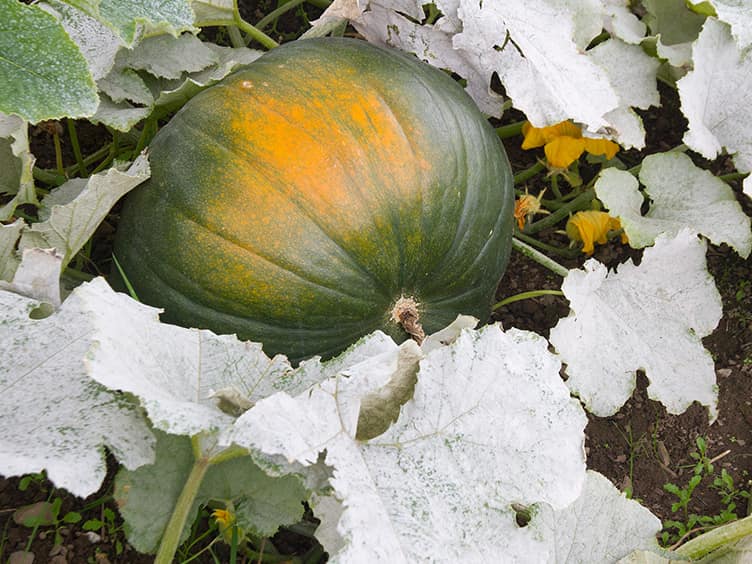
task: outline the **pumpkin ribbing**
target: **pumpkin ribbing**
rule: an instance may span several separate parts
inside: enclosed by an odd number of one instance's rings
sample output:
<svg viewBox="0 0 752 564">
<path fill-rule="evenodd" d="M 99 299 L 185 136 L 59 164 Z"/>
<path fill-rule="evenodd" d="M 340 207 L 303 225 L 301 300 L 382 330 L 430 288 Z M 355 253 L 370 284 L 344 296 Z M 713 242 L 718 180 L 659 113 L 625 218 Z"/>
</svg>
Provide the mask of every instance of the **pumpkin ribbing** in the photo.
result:
<svg viewBox="0 0 752 564">
<path fill-rule="evenodd" d="M 496 285 L 506 264 L 511 241 L 513 194 L 510 169 L 497 136 L 461 88 L 443 73 L 406 56 L 351 39 L 300 40 L 270 51 L 245 69 L 193 98 L 159 133 L 150 147 L 152 178 L 126 199 L 114 251 L 142 300 L 166 309 L 162 319 L 264 342 L 267 353 L 282 352 L 296 359 L 315 354 L 332 355 L 363 335 L 380 328 L 401 340 L 407 335 L 390 320 L 391 309 L 399 296 L 410 296 L 420 303 L 420 321 L 428 334 L 444 326 L 460 312 L 486 318 Z"/>
</svg>

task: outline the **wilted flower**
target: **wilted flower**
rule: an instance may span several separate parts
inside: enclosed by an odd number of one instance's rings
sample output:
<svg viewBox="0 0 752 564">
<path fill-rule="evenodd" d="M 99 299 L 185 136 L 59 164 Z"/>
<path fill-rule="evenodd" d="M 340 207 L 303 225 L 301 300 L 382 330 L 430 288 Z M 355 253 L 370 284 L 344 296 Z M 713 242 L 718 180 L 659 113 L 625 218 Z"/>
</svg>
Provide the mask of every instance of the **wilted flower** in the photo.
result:
<svg viewBox="0 0 752 564">
<path fill-rule="evenodd" d="M 586 151 L 591 154 L 598 155 L 604 155 L 609 159 L 613 158 L 620 148 L 617 144 L 609 140 L 583 137 L 581 128 L 570 121 L 565 121 L 555 125 L 541 128 L 534 127 L 527 121 L 522 127 L 523 138 L 522 149 L 530 149 L 543 146 L 548 163 L 553 167 L 565 169 L 574 162 Z"/>
<path fill-rule="evenodd" d="M 545 192 L 545 188 L 538 196 L 529 195 L 526 188 L 525 194 L 519 197 L 515 202 L 514 216 L 517 221 L 518 226 L 521 231 L 524 228 L 526 221 L 530 221 L 535 214 L 546 214 L 551 213 L 541 207 L 541 200 Z"/>
<path fill-rule="evenodd" d="M 571 240 L 577 242 L 581 241 L 583 245 L 582 251 L 589 256 L 594 252 L 594 243 L 605 244 L 608 240 L 608 232 L 621 229 L 620 219 L 612 217 L 607 213 L 602 211 L 580 211 L 570 217 L 566 225 L 566 230 L 567 234 Z M 622 243 L 628 242 L 626 234 L 622 233 L 621 238 Z"/>
</svg>

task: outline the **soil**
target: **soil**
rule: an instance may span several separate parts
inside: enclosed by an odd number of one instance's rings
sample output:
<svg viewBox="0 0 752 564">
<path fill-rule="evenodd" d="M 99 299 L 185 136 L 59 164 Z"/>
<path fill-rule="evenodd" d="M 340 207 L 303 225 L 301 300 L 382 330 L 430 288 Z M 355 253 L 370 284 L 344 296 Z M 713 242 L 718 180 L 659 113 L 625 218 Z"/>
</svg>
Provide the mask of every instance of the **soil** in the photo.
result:
<svg viewBox="0 0 752 564">
<path fill-rule="evenodd" d="M 719 391 L 718 419 L 710 425 L 706 409 L 696 404 L 680 416 L 668 414 L 661 404 L 646 397 L 647 377 L 638 373 L 636 393 L 615 416 L 603 418 L 590 416 L 586 432 L 588 467 L 604 474 L 621 490 L 630 492 L 662 520 L 678 518 L 671 506 L 677 499 L 663 488 L 668 481 L 684 487 L 692 474 L 697 436 L 706 439 L 708 458 L 713 459 L 717 474 L 725 468 L 739 488 L 749 491 L 752 474 L 752 260 L 743 260 L 729 247 L 708 245 L 707 261 L 723 300 L 724 316 L 715 331 L 703 342 L 714 357 Z M 19 478 L 0 479 L 0 560 L 5 561 L 12 553 L 23 550 L 29 544 L 37 562 L 64 563 L 106 562 L 149 563 L 154 557 L 138 554 L 126 544 L 122 531 L 97 530 L 93 536 L 81 528 L 86 519 L 102 518 L 104 508 L 115 508 L 111 498 L 114 463 L 108 480 L 98 493 L 83 501 L 36 479 L 22 492 Z M 678 107 L 678 101 L 672 89 L 661 87 L 662 106 L 643 113 L 648 133 L 648 147 L 642 151 L 627 151 L 620 155 L 628 167 L 637 163 L 647 154 L 667 150 L 679 144 L 686 127 Z M 569 310 L 568 303 L 563 297 L 545 296 L 505 305 L 492 316 L 506 328 L 515 327 L 548 336 L 550 330 Z M 527 290 L 560 289 L 560 278 L 518 253 L 513 253 L 507 272 L 499 285 L 498 300 Z M 79 511 L 83 518 L 77 523 L 60 525 L 62 545 L 54 547 L 54 527 L 43 527 L 38 531 L 16 524 L 12 518 L 17 507 L 57 497 L 62 499 L 61 517 L 68 511 Z M 705 478 L 697 488 L 688 507 L 690 514 L 717 515 L 724 507 L 711 479 Z M 641 253 L 616 243 L 597 248 L 594 257 L 613 269 L 627 260 L 639 261 Z M 44 128 L 31 129 L 32 148 L 42 168 L 55 168 L 51 137 Z M 110 140 L 106 129 L 79 122 L 78 133 L 86 155 Z M 311 548 L 311 540 L 292 531 L 283 531 L 273 542 L 287 553 L 301 554 Z M 519 149 L 519 137 L 504 141 L 514 170 L 525 169 L 540 155 Z M 690 153 L 694 160 L 718 174 L 733 170 L 728 157 L 709 163 Z M 65 165 L 75 163 L 65 127 L 61 134 Z M 741 195 L 739 183 L 733 185 L 747 214 L 752 216 L 752 202 Z M 568 268 L 580 267 L 586 257 L 561 261 Z M 540 234 L 545 239 L 562 241 L 554 231 Z M 520 118 L 511 111 L 503 121 L 512 122 Z M 213 562 L 206 553 L 193 562 Z M 748 513 L 748 507 L 737 507 L 739 517 Z M 220 561 L 227 561 L 221 547 L 216 553 Z M 541 188 L 530 184 L 530 192 L 536 194 Z M 250 22 L 259 19 L 252 14 L 246 14 Z M 117 540 L 122 542 L 122 552 L 118 553 Z"/>
</svg>

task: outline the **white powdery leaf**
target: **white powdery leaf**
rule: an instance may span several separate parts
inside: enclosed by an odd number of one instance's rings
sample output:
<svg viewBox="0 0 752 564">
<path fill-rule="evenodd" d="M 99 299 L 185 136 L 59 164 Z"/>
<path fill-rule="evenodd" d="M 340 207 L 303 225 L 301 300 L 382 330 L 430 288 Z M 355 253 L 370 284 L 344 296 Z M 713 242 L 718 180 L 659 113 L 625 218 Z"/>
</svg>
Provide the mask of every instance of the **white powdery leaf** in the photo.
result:
<svg viewBox="0 0 752 564">
<path fill-rule="evenodd" d="M 655 538 L 662 527 L 661 520 L 636 501 L 628 499 L 602 475 L 588 470 L 585 485 L 579 498 L 569 506 L 559 511 L 552 511 L 550 507 L 542 506 L 527 528 L 530 534 L 543 537 L 550 547 L 547 559 L 540 558 L 536 561 L 560 564 L 601 563 L 612 563 L 636 550 L 661 550 Z"/>
<path fill-rule="evenodd" d="M 654 58 L 649 56 L 637 45 L 630 45 L 617 39 L 609 39 L 599 44 L 588 52 L 591 59 L 602 68 L 619 98 L 619 107 L 607 113 L 606 117 L 610 123 L 609 132 L 622 146 L 642 149 L 645 144 L 645 134 L 641 118 L 630 108 L 634 107 L 644 109 L 661 104 L 657 87 L 656 76 L 660 63 Z"/>
<path fill-rule="evenodd" d="M 54 249 L 31 248 L 23 250 L 21 261 L 10 283 L 0 280 L 0 290 L 7 290 L 50 305 L 55 309 L 61 304 L 60 285 L 59 281 L 61 273 L 63 256 Z"/>
<path fill-rule="evenodd" d="M 124 44 L 118 35 L 106 25 L 69 4 L 56 0 L 47 0 L 39 6 L 57 17 L 72 40 L 76 43 L 87 62 L 94 80 L 98 80 L 106 75 L 112 67 L 117 53 Z"/>
<path fill-rule="evenodd" d="M 736 167 L 740 172 L 752 172 L 752 130 L 749 126 L 752 121 L 752 106 L 749 102 L 749 93 L 752 89 L 752 50 L 741 51 L 731 35 L 729 26 L 713 18 L 708 18 L 693 46 L 694 69 L 677 82 L 682 111 L 689 121 L 689 128 L 683 139 L 687 145 L 709 159 L 715 158 L 723 148 L 733 154 Z"/>
<path fill-rule="evenodd" d="M 0 392 L 0 427 L 3 431 L 0 441 L 0 473 L 9 476 L 46 470 L 49 478 L 56 485 L 82 497 L 98 491 L 107 473 L 103 447 L 107 446 L 125 466 L 132 469 L 153 462 L 154 439 L 138 407 L 94 382 L 87 375 L 84 360 L 93 343 L 92 309 L 97 305 L 86 294 L 86 287 L 97 288 L 106 285 L 101 279 L 75 290 L 57 312 L 41 320 L 29 318 L 39 302 L 0 290 Z M 108 322 L 117 325 L 118 319 L 114 318 Z"/>
<path fill-rule="evenodd" d="M 730 25 L 732 33 L 737 42 L 740 49 L 743 50 L 752 45 L 752 3 L 748 0 L 709 0 L 715 9 L 718 19 Z"/>
<path fill-rule="evenodd" d="M 488 79 L 495 70 L 518 109 L 522 110 L 534 126 L 550 125 L 570 118 L 587 125 L 588 129 L 594 131 L 606 126 L 605 115 L 619 105 L 617 96 L 603 70 L 579 49 L 575 40 L 577 36 L 574 14 L 568 6 L 547 0 L 478 3 L 467 0 L 460 3 L 459 15 L 463 23 L 463 30 L 453 38 L 454 47 L 480 54 L 482 68 Z M 511 41 L 505 41 L 505 31 Z"/>
<path fill-rule="evenodd" d="M 92 235 L 101 222 L 110 211 L 112 207 L 123 195 L 148 178 L 151 173 L 146 155 L 142 154 L 124 171 L 113 168 L 90 177 L 86 186 L 74 200 L 64 205 L 54 205 L 49 212 L 49 217 L 44 221 L 34 224 L 22 233 L 20 245 L 22 249 L 37 247 L 42 248 L 54 247 L 64 255 L 63 266 L 75 255 Z"/>
<path fill-rule="evenodd" d="M 603 26 L 610 35 L 630 44 L 638 44 L 644 39 L 646 32 L 646 26 L 630 9 L 629 4 L 629 0 L 603 0 L 604 20 Z"/>
<path fill-rule="evenodd" d="M 147 118 L 153 109 L 150 107 L 135 107 L 125 102 L 114 103 L 107 95 L 100 94 L 100 99 L 96 113 L 89 120 L 96 124 L 104 124 L 117 130 L 125 132 L 130 131 L 140 120 Z"/>
<path fill-rule="evenodd" d="M 750 227 L 750 218 L 744 213 L 731 188 L 708 171 L 696 167 L 688 156 L 681 153 L 671 152 L 651 155 L 644 159 L 639 176 L 651 201 L 650 208 L 644 216 L 640 213 L 643 200 L 636 179 L 629 173 L 609 168 L 602 172 L 595 186 L 597 196 L 614 216 L 618 216 L 633 248 L 642 248 L 653 244 L 660 234 L 674 236 L 684 228 L 708 237 L 713 244 L 728 243 L 745 259 L 752 251 L 752 231 Z"/>
<path fill-rule="evenodd" d="M 721 299 L 705 263 L 705 244 L 693 233 L 683 229 L 675 238 L 659 237 L 653 247 L 645 250 L 641 264 L 637 267 L 630 261 L 621 265 L 617 272 L 608 273 L 606 267 L 593 259 L 586 261 L 583 270 L 570 270 L 562 285 L 562 290 L 570 302 L 571 313 L 551 330 L 550 340 L 567 366 L 567 385 L 585 404 L 588 410 L 599 416 L 612 416 L 630 397 L 635 387 L 637 370 L 644 370 L 651 383 L 647 390 L 649 397 L 664 404 L 669 413 L 680 414 L 696 401 L 708 407 L 711 420 L 717 416 L 717 391 L 713 359 L 700 340 L 712 332 L 722 315 Z"/>
<path fill-rule="evenodd" d="M 28 123 L 18 116 L 5 114 L 0 111 L 0 194 L 6 194 L 15 195 L 12 200 L 0 207 L 0 221 L 5 221 L 11 218 L 17 206 L 26 203 L 37 203 L 32 171 L 35 159 L 29 148 L 28 131 Z"/>
<path fill-rule="evenodd" d="M 124 50 L 120 52 L 116 60 L 116 68 L 128 68 L 138 70 L 144 70 L 157 77 L 172 79 L 180 78 L 183 72 L 196 72 L 204 69 L 218 62 L 217 55 L 195 36 L 190 34 L 184 34 L 177 37 L 162 35 L 145 39 L 132 50 Z"/>
<path fill-rule="evenodd" d="M 201 27 L 211 25 L 221 25 L 221 21 L 230 24 L 234 24 L 233 0 L 191 0 L 191 7 L 195 14 L 195 25 Z"/>
<path fill-rule="evenodd" d="M 26 225 L 23 219 L 19 218 L 13 223 L 6 225 L 0 223 L 0 281 L 10 281 L 17 268 L 20 261 L 15 252 L 16 246 L 22 230 Z"/>
<path fill-rule="evenodd" d="M 168 433 L 192 436 L 202 432 L 215 432 L 231 425 L 235 417 L 220 410 L 212 394 L 219 390 L 235 390 L 251 402 L 277 391 L 275 380 L 292 370 L 285 357 L 268 358 L 257 343 L 243 342 L 231 335 L 218 336 L 209 331 L 183 328 L 158 322 L 158 309 L 142 305 L 125 295 L 97 286 L 97 307 L 93 321 L 96 328 L 96 342 L 87 358 L 92 378 L 108 388 L 128 392 L 139 398 L 154 426 Z"/>
<path fill-rule="evenodd" d="M 309 465 L 325 450 L 327 464 L 334 468 L 332 499 L 320 503 L 325 517 L 338 519 L 336 536 L 331 522 L 323 523 L 327 546 L 343 548 L 331 556 L 333 562 L 494 561 L 500 554 L 517 559 L 529 558 L 539 541 L 520 531 L 511 504 L 545 502 L 561 509 L 577 498 L 585 480 L 583 433 L 586 417 L 559 377 L 560 365 L 541 336 L 516 330 L 504 332 L 496 325 L 476 331 L 464 330 L 453 344 L 430 351 L 421 363 L 413 399 L 406 403 L 396 424 L 371 441 L 358 441 L 354 438 L 361 398 L 384 384 L 384 373 L 371 363 L 349 369 L 348 376 L 329 379 L 296 398 L 281 393 L 264 400 L 243 415 L 226 441 Z"/>
</svg>

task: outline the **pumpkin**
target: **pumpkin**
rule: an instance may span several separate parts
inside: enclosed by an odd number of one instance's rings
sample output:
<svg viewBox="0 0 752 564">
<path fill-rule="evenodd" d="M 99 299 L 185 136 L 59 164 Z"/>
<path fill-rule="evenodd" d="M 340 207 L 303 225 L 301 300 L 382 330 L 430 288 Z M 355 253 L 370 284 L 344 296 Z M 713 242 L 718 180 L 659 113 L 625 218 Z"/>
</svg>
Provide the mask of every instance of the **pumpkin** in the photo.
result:
<svg viewBox="0 0 752 564">
<path fill-rule="evenodd" d="M 247 67 L 191 99 L 156 136 L 149 149 L 152 177 L 125 199 L 113 253 L 142 301 L 163 308 L 165 321 L 262 342 L 267 353 L 283 353 L 296 360 L 313 355 L 331 356 L 373 330 L 381 329 L 400 342 L 409 336 L 400 320 L 411 317 L 395 313 L 395 303 L 417 306 L 420 325 L 429 333 L 448 325 L 460 313 L 485 319 L 510 253 L 513 215 L 513 184 L 507 159 L 496 133 L 461 87 L 446 74 L 404 54 L 353 39 L 330 38 L 295 41 L 268 52 Z"/>
</svg>

